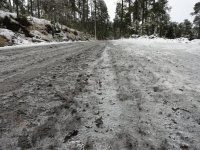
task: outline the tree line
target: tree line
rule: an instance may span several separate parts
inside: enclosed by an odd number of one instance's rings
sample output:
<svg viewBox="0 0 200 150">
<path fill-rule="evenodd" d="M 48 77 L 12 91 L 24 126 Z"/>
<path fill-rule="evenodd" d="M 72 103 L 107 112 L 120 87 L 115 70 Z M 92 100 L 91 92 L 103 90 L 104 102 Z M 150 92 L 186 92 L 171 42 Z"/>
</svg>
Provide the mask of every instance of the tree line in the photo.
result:
<svg viewBox="0 0 200 150">
<path fill-rule="evenodd" d="M 173 38 L 185 37 L 193 39 L 194 38 L 200 38 L 200 2 L 196 3 L 194 7 L 194 12 L 191 14 L 195 16 L 194 22 L 193 23 L 191 22 L 187 19 L 180 23 L 170 21 L 170 17 L 169 12 L 171 8 L 170 8 L 168 4 L 168 0 L 119 0 L 117 4 L 115 17 L 113 26 L 114 36 L 118 38 L 119 37 L 128 37 L 132 34 L 143 35 L 156 35 L 160 37 Z"/>
<path fill-rule="evenodd" d="M 97 36 L 98 39 L 105 39 L 125 37 L 129 37 L 134 34 L 139 35 L 156 35 L 160 37 L 173 38 L 186 37 L 191 39 L 196 38 L 200 38 L 200 2 L 196 3 L 194 7 L 194 11 L 192 13 L 195 17 L 195 18 L 193 23 L 186 19 L 183 23 L 171 22 L 169 13 L 170 9 L 171 9 L 168 4 L 168 0 L 117 0 L 115 18 L 113 22 L 109 21 L 109 17 L 107 8 L 106 4 L 104 0 L 0 0 L 0 9 L 6 10 L 12 12 L 16 12 L 18 17 L 31 16 L 47 19 L 52 21 L 52 23 L 58 22 L 68 26 Z"/>
</svg>

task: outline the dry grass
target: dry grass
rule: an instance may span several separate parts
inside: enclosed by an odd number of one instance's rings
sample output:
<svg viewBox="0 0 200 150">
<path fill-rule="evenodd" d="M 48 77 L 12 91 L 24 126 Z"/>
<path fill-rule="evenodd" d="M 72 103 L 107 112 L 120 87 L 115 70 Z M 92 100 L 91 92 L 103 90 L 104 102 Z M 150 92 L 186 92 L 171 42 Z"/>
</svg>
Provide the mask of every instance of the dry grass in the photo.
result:
<svg viewBox="0 0 200 150">
<path fill-rule="evenodd" d="M 8 41 L 5 37 L 0 35 L 0 47 L 2 47 L 8 45 Z"/>
</svg>

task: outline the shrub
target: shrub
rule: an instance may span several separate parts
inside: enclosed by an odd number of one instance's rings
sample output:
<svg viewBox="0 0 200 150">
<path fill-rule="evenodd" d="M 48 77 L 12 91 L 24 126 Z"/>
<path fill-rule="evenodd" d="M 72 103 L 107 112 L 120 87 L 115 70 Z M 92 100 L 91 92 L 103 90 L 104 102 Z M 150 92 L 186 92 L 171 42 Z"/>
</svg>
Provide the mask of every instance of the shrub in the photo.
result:
<svg viewBox="0 0 200 150">
<path fill-rule="evenodd" d="M 2 47 L 8 45 L 8 41 L 5 37 L 0 35 L 0 47 Z"/>
<path fill-rule="evenodd" d="M 73 32 L 76 37 L 78 34 L 78 32 L 76 30 Z"/>
<path fill-rule="evenodd" d="M 53 29 L 51 25 L 47 24 L 45 25 L 45 29 L 48 33 L 52 33 Z"/>
<path fill-rule="evenodd" d="M 12 19 L 6 16 L 3 21 L 3 25 L 7 27 L 7 29 L 9 29 L 13 31 L 17 31 L 15 32 L 19 31 L 19 30 L 21 27 L 19 23 Z"/>
<path fill-rule="evenodd" d="M 20 17 L 15 20 L 19 22 L 19 24 L 20 24 L 24 26 L 28 27 L 32 25 L 28 20 L 27 17 L 23 16 L 24 17 Z"/>
</svg>

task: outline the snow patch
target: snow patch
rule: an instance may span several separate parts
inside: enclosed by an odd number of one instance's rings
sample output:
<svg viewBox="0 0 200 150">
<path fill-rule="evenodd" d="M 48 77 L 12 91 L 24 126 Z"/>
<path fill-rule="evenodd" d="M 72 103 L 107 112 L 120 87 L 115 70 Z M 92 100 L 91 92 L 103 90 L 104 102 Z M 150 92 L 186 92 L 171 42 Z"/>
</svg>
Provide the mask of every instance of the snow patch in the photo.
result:
<svg viewBox="0 0 200 150">
<path fill-rule="evenodd" d="M 45 42 L 45 41 L 38 43 L 33 43 L 28 40 L 24 40 L 23 42 L 25 42 L 23 44 L 19 45 L 10 46 L 0 47 L 0 51 L 3 50 L 11 49 L 20 48 L 32 47 L 39 46 L 52 45 L 65 44 L 72 43 L 72 41 L 69 41 L 65 42 L 67 41 L 59 42 Z M 73 44 L 75 42 L 79 43 L 88 42 L 86 41 L 74 41 Z"/>
<path fill-rule="evenodd" d="M 16 13 L 5 12 L 5 11 L 0 10 L 0 18 L 5 18 L 7 15 L 7 17 L 12 16 L 14 18 L 18 17 L 17 16 Z"/>
<path fill-rule="evenodd" d="M 13 31 L 7 29 L 1 28 L 0 29 L 0 35 L 6 38 L 9 42 L 4 45 L 17 45 L 34 43 L 38 44 L 38 43 L 46 41 L 49 42 L 56 41 L 54 42 L 67 41 L 77 41 L 81 40 L 84 41 L 90 39 L 91 39 L 91 35 L 80 32 L 76 30 L 60 24 L 58 23 L 53 24 L 49 21 L 45 19 L 40 19 L 35 17 L 29 16 L 28 15 L 27 19 L 31 26 L 27 27 L 25 27 L 25 31 L 22 27 L 18 30 L 22 32 L 14 32 L 17 31 L 13 29 Z M 0 19 L 1 23 L 5 18 L 7 16 L 13 24 L 15 24 L 18 26 L 24 26 L 16 19 L 17 17 L 16 13 L 5 12 L 5 11 L 0 10 Z M 3 25 L 8 28 L 8 26 L 4 24 Z"/>
<path fill-rule="evenodd" d="M 0 28 L 0 35 L 3 36 L 10 41 L 11 41 L 15 34 L 13 31 L 6 29 Z"/>
<path fill-rule="evenodd" d="M 151 43 L 188 43 L 192 42 L 190 41 L 186 38 L 170 39 L 161 38 L 154 36 L 152 39 L 152 36 L 141 36 L 137 38 L 132 39 L 134 38 L 125 39 L 121 39 L 121 41 L 128 42 L 133 42 L 146 43 L 144 44 Z"/>
<path fill-rule="evenodd" d="M 23 44 L 28 44 L 32 43 L 32 39 L 30 38 L 26 38 L 25 35 L 17 33 L 14 33 L 13 31 L 6 29 L 0 28 L 0 35 L 3 36 L 8 40 L 14 44 L 18 45 Z"/>
<path fill-rule="evenodd" d="M 42 25 L 51 24 L 51 22 L 47 20 L 43 19 L 42 19 L 37 18 L 30 16 L 28 17 L 27 17 L 29 21 L 33 23 L 33 24 L 37 24 Z"/>
</svg>

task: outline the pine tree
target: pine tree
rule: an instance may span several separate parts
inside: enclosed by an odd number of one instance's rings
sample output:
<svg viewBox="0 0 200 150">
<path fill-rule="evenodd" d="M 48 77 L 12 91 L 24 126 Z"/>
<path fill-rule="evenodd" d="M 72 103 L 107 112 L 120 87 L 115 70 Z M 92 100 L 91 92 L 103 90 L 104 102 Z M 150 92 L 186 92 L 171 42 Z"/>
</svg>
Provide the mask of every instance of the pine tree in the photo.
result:
<svg viewBox="0 0 200 150">
<path fill-rule="evenodd" d="M 0 3 L 0 9 L 5 10 L 7 10 L 12 11 L 11 2 L 10 2 L 6 0 L 1 0 Z"/>
<path fill-rule="evenodd" d="M 104 0 L 100 0 L 96 1 L 96 6 L 95 4 L 96 8 L 95 6 L 96 10 L 96 17 L 94 16 L 95 14 L 95 12 L 92 13 L 92 18 L 96 18 L 96 22 L 97 34 L 97 38 L 100 39 L 104 39 L 109 36 L 108 33 L 108 29 L 109 17 L 107 8 L 106 4 Z"/>
<path fill-rule="evenodd" d="M 200 2 L 199 2 L 195 4 L 194 8 L 194 12 L 191 14 L 196 16 L 195 17 L 194 21 L 193 21 L 196 26 L 197 29 L 198 27 L 198 37 L 200 40 Z"/>
<path fill-rule="evenodd" d="M 115 12 L 114 27 L 114 31 L 117 38 L 124 36 L 126 29 L 125 30 L 126 26 L 126 22 L 125 21 L 124 23 L 125 19 L 123 14 L 125 14 L 125 10 L 126 9 L 122 8 L 122 3 L 117 3 L 116 12 Z M 123 13 L 122 11 L 123 9 Z"/>
<path fill-rule="evenodd" d="M 166 36 L 166 37 L 170 39 L 174 39 L 175 37 L 175 33 L 173 24 L 171 23 L 167 31 Z"/>
<path fill-rule="evenodd" d="M 155 34 L 159 34 L 159 36 L 165 36 L 166 34 L 166 30 L 168 30 L 168 27 L 170 23 L 170 18 L 168 12 L 170 8 L 168 6 L 168 0 L 157 0 L 159 1 L 151 0 L 137 0 L 133 1 L 129 0 L 125 0 L 120 3 L 117 4 L 116 11 L 116 15 L 114 25 L 115 28 L 118 27 L 119 19 L 121 20 L 120 32 L 123 36 L 127 36 L 134 33 L 134 34 L 138 34 L 142 35 L 146 34 L 147 35 Z M 125 3 L 124 4 L 122 8 L 122 2 Z"/>
<path fill-rule="evenodd" d="M 192 23 L 187 19 L 185 19 L 183 23 L 183 36 L 186 37 L 190 37 L 192 33 Z"/>
</svg>

